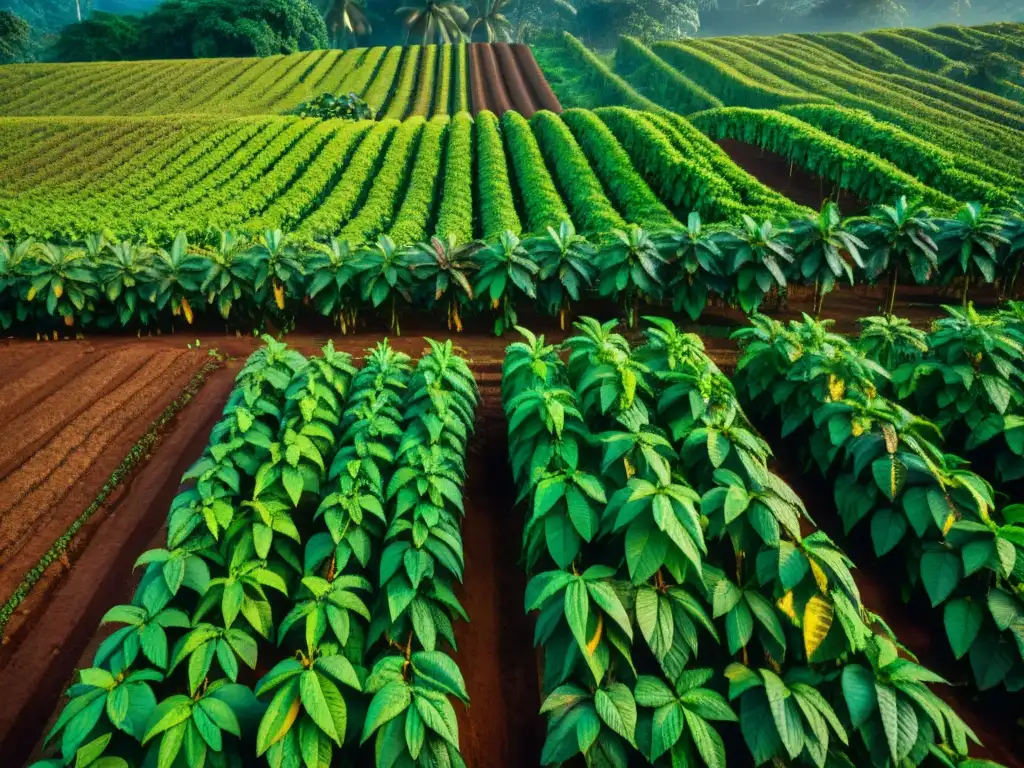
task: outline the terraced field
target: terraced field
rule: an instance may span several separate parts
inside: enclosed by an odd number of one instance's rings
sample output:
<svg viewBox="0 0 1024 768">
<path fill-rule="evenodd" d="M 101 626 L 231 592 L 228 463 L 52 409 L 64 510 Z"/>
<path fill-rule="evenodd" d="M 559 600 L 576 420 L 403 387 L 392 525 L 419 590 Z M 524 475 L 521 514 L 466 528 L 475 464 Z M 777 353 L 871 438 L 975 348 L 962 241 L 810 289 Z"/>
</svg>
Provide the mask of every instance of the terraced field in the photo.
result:
<svg viewBox="0 0 1024 768">
<path fill-rule="evenodd" d="M 528 121 L 514 110 L 498 120 L 489 112 L 472 121 L 468 114 L 371 122 L 319 121 L 289 117 L 258 117 L 221 120 L 208 117 L 0 119 L 0 133 L 6 137 L 0 160 L 8 183 L 0 195 L 0 219 L 21 236 L 77 238 L 104 228 L 120 236 L 166 240 L 180 229 L 198 238 L 210 229 L 237 228 L 253 232 L 281 228 L 308 239 L 339 235 L 357 246 L 388 234 L 400 245 L 416 243 L 431 235 L 494 238 L 504 231 L 541 233 L 570 216 L 580 231 L 597 236 L 628 223 L 661 229 L 697 209 L 708 222 L 734 220 L 750 204 L 796 213 L 799 208 L 745 174 L 689 123 L 673 116 L 653 117 L 615 108 L 596 112 L 538 113 Z M 704 150 L 700 164 L 685 157 L 694 142 Z M 50 161 L 56 148 L 66 148 L 65 162 L 57 166 Z M 713 198 L 702 193 L 702 186 L 719 190 Z"/>
</svg>

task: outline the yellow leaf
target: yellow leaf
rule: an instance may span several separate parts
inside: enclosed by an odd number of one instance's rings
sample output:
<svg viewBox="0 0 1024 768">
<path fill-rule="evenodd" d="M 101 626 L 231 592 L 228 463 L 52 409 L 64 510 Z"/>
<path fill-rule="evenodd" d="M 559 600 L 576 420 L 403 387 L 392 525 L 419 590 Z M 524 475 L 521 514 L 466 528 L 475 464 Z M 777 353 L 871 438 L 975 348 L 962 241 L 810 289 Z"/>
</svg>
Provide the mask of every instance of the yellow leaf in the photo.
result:
<svg viewBox="0 0 1024 768">
<path fill-rule="evenodd" d="M 824 571 L 815 560 L 808 558 L 813 576 L 820 591 L 824 594 L 828 592 L 828 578 Z"/>
<path fill-rule="evenodd" d="M 29 289 L 27 296 L 27 301 L 33 301 L 36 295 L 36 289 L 34 286 Z"/>
<path fill-rule="evenodd" d="M 803 629 L 805 649 L 808 661 L 812 659 L 814 653 L 820 646 L 827 635 L 832 624 L 834 612 L 832 605 L 821 597 L 815 596 L 808 601 L 804 612 Z"/>
<path fill-rule="evenodd" d="M 795 623 L 797 622 L 797 618 L 794 607 L 794 599 L 792 591 L 788 591 L 784 596 L 777 601 L 778 608 Z"/>
<path fill-rule="evenodd" d="M 864 431 L 864 427 L 861 421 L 854 419 L 851 424 L 851 431 L 853 436 L 856 437 L 863 435 Z"/>
<path fill-rule="evenodd" d="M 57 331 L 55 329 L 53 332 L 53 339 L 54 341 L 58 341 L 59 340 L 59 336 Z"/>
<path fill-rule="evenodd" d="M 588 643 L 586 648 L 588 655 L 592 656 L 595 652 L 602 636 L 603 632 L 603 615 L 598 613 L 597 625 L 594 635 Z"/>
<path fill-rule="evenodd" d="M 946 536 L 956 521 L 956 517 L 954 514 L 950 513 L 944 523 L 942 530 L 943 535 Z"/>
<path fill-rule="evenodd" d="M 633 477 L 636 473 L 636 469 L 632 465 L 627 458 L 624 457 L 623 460 L 626 474 L 628 479 Z"/>
<path fill-rule="evenodd" d="M 284 287 L 275 281 L 273 289 L 276 304 L 279 310 L 283 310 L 285 305 Z"/>
<path fill-rule="evenodd" d="M 832 401 L 837 401 L 842 400 L 845 394 L 845 382 L 834 375 L 830 374 L 829 379 L 829 396 Z"/>
<path fill-rule="evenodd" d="M 68 327 L 73 327 L 74 323 L 74 317 L 71 315 L 64 315 L 64 324 Z"/>
<path fill-rule="evenodd" d="M 898 448 L 898 437 L 896 432 L 892 425 L 887 423 L 882 423 L 881 427 L 885 441 L 886 447 L 889 454 L 894 454 Z"/>
<path fill-rule="evenodd" d="M 184 312 L 185 317 L 188 323 L 191 324 L 193 320 L 193 313 L 190 305 L 187 298 L 182 298 L 181 303 L 181 311 Z"/>
<path fill-rule="evenodd" d="M 63 287 L 61 283 L 53 283 L 53 292 L 57 299 L 61 298 L 63 291 Z"/>
<path fill-rule="evenodd" d="M 279 730 L 269 742 L 275 744 L 282 739 L 294 723 L 298 716 L 300 708 L 300 697 L 296 696 L 293 701 Z"/>
</svg>

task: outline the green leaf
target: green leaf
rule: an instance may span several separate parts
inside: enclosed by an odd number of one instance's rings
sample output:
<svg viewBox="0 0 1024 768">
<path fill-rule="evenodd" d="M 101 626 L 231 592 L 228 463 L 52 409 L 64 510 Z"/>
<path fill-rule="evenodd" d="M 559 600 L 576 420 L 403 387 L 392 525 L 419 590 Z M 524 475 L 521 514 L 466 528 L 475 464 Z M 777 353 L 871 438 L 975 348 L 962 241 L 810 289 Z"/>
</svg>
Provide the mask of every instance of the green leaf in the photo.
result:
<svg viewBox="0 0 1024 768">
<path fill-rule="evenodd" d="M 879 711 L 890 754 L 894 763 L 898 763 L 898 749 L 899 745 L 897 696 L 895 691 L 886 685 L 876 682 L 875 689 Z"/>
<path fill-rule="evenodd" d="M 804 741 L 802 721 L 791 693 L 781 679 L 770 670 L 762 669 L 761 673 L 765 683 L 765 689 L 769 706 L 779 737 L 791 759 L 796 759 L 802 750 Z"/>
<path fill-rule="evenodd" d="M 459 668 L 451 658 L 441 651 L 420 651 L 413 654 L 411 658 L 412 667 L 416 677 L 416 682 L 425 683 L 437 690 L 457 697 L 467 704 L 469 699 L 464 680 Z"/>
<path fill-rule="evenodd" d="M 401 682 L 389 682 L 375 694 L 368 708 L 362 736 L 361 743 L 365 743 L 376 730 L 403 712 L 412 703 L 412 696 L 409 688 Z"/>
<path fill-rule="evenodd" d="M 949 602 L 945 607 L 944 614 L 944 623 L 951 647 L 956 658 L 960 659 L 966 654 L 977 637 L 983 618 L 983 609 L 977 602 L 964 598 L 959 598 Z"/>
<path fill-rule="evenodd" d="M 614 731 L 630 743 L 635 745 L 635 731 L 637 718 L 636 703 L 630 690 L 623 683 L 612 683 L 595 692 L 594 702 L 596 710 L 601 719 Z"/>
<path fill-rule="evenodd" d="M 294 506 L 298 506 L 304 487 L 304 480 L 301 470 L 291 466 L 285 465 L 282 470 L 282 480 L 286 491 Z"/>
<path fill-rule="evenodd" d="M 581 651 L 585 654 L 588 640 L 586 631 L 589 614 L 589 598 L 586 585 L 581 579 L 576 579 L 567 586 L 564 596 L 564 611 L 567 623 Z"/>
<path fill-rule="evenodd" d="M 850 712 L 851 720 L 855 728 L 859 728 L 871 717 L 877 706 L 874 675 L 867 669 L 857 664 L 851 664 L 844 668 L 842 674 L 842 686 L 844 698 Z"/>
<path fill-rule="evenodd" d="M 908 523 L 904 515 L 896 513 L 889 509 L 884 508 L 876 511 L 872 517 L 871 524 L 871 534 L 876 555 L 880 557 L 892 551 L 902 539 L 908 527 Z"/>
<path fill-rule="evenodd" d="M 702 759 L 709 768 L 726 768 L 726 754 L 724 744 L 719 734 L 705 722 L 702 718 L 684 708 L 683 713 L 692 738 Z"/>
<path fill-rule="evenodd" d="M 299 676 L 301 701 L 304 709 L 318 727 L 341 747 L 341 737 L 345 733 L 339 734 L 335 729 L 333 719 L 321 686 L 319 677 L 315 671 L 307 670 Z"/>
<path fill-rule="evenodd" d="M 924 553 L 921 559 L 920 570 L 923 584 L 934 607 L 945 601 L 954 590 L 960 579 L 961 562 L 959 557 L 951 552 L 943 551 L 930 551 Z"/>
<path fill-rule="evenodd" d="M 262 756 L 273 745 L 280 741 L 290 729 L 298 717 L 300 710 L 300 685 L 299 680 L 293 677 L 278 689 L 260 721 L 257 734 L 257 756 Z"/>
<path fill-rule="evenodd" d="M 872 462 L 872 473 L 876 483 L 889 500 L 894 500 L 902 489 L 907 473 L 906 466 L 894 455 L 887 455 Z"/>
</svg>

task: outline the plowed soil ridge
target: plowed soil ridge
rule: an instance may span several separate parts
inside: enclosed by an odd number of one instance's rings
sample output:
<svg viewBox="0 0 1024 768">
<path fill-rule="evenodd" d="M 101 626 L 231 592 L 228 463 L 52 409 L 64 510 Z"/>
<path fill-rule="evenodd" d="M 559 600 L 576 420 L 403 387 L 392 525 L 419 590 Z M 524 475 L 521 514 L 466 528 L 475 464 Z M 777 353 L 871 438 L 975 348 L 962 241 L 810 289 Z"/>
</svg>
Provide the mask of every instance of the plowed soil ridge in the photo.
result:
<svg viewBox="0 0 1024 768">
<path fill-rule="evenodd" d="M 528 118 L 542 108 L 561 113 L 561 106 L 551 89 L 528 47 L 521 45 L 511 46 L 506 43 L 474 43 L 469 46 L 469 59 L 473 115 L 485 110 L 491 111 L 500 117 L 505 111 L 514 110 Z"/>
</svg>

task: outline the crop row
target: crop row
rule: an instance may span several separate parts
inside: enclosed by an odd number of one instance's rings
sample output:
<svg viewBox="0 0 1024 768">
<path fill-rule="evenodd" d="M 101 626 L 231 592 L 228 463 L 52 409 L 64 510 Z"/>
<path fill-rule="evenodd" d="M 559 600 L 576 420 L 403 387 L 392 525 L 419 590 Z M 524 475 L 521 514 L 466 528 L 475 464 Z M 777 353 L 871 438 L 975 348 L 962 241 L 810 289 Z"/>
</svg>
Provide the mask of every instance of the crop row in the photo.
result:
<svg viewBox="0 0 1024 768">
<path fill-rule="evenodd" d="M 848 556 L 813 524 L 799 497 L 771 468 L 771 451 L 742 411 L 732 386 L 707 355 L 699 338 L 660 318 L 650 318 L 644 344 L 633 348 L 614 326 L 583 317 L 564 346 L 569 362 L 563 363 L 558 348 L 530 334 L 507 350 L 502 382 L 512 471 L 526 508 L 522 555 L 531 576 L 524 607 L 538 611 L 535 638 L 544 658 L 541 714 L 547 718 L 547 735 L 540 758 L 542 765 L 561 764 L 578 755 L 616 765 L 670 761 L 721 767 L 731 762 L 875 765 L 918 765 L 936 757 L 948 766 L 965 756 L 974 734 L 928 685 L 945 681 L 918 664 L 899 657 L 899 639 L 862 602 Z"/>
<path fill-rule="evenodd" d="M 1018 499 L 1021 459 L 1024 454 L 1024 390 L 1019 352 L 1024 348 L 1024 317 L 1018 307 L 985 318 L 969 307 L 938 321 L 928 337 L 894 318 L 868 318 L 860 340 L 853 341 L 830 332 L 827 324 L 806 319 L 786 326 L 762 317 L 735 334 L 744 348 L 736 378 L 744 399 L 780 427 L 782 436 L 800 435 L 801 455 L 834 485 L 835 506 L 847 534 L 864 522 L 877 557 L 896 558 L 908 592 L 919 592 L 935 609 L 942 608 L 942 623 L 955 658 L 969 660 L 975 684 L 980 691 L 1002 685 L 1012 692 L 1024 689 L 1024 505 L 996 502 L 1004 493 Z M 988 457 L 969 470 L 959 454 L 967 450 L 973 458 Z"/>
<path fill-rule="evenodd" d="M 367 183 L 375 166 L 352 161 L 318 212 L 354 210 L 358 196 L 367 200 L 337 238 L 311 245 L 307 232 L 270 230 L 254 238 L 228 231 L 189 248 L 182 232 L 166 250 L 129 240 L 108 242 L 99 234 L 74 244 L 0 240 L 0 326 L 48 330 L 61 323 L 69 327 L 164 327 L 183 311 L 187 321 L 207 307 L 233 326 L 264 323 L 268 314 L 290 323 L 307 304 L 349 329 L 361 308 L 385 309 L 396 331 L 399 310 L 445 306 L 451 324 L 460 329 L 465 312 L 495 313 L 498 334 L 515 323 L 516 306 L 536 301 L 542 311 L 563 317 L 584 294 L 618 304 L 626 318 L 635 323 L 642 304 L 669 305 L 696 320 L 714 295 L 749 314 L 780 298 L 790 284 L 814 286 L 814 313 L 838 284 L 886 282 L 889 313 L 901 284 L 942 285 L 959 292 L 965 308 L 976 286 L 991 283 L 1002 297 L 1018 294 L 1024 255 L 1024 218 L 1018 213 L 994 213 L 977 204 L 965 204 L 947 219 L 903 198 L 877 208 L 871 216 L 843 219 L 833 202 L 786 223 L 784 227 L 743 214 L 739 226 L 705 225 L 695 211 L 682 223 L 652 232 L 635 225 L 588 239 L 567 219 L 522 241 L 514 230 L 498 231 L 489 242 L 462 242 L 450 227 L 443 238 L 401 246 L 382 234 L 425 238 L 436 216 L 432 191 L 457 185 L 459 210 L 468 213 L 467 169 L 442 181 L 440 167 L 449 119 L 440 116 L 427 124 L 408 121 L 397 127 L 384 124 L 348 138 L 351 143 L 390 143 L 377 185 Z M 412 147 L 418 142 L 424 150 L 414 161 Z M 379 238 L 374 245 L 357 245 L 369 237 Z M 403 176 L 413 180 L 402 195 Z M 458 225 L 468 231 L 468 214 Z"/>
<path fill-rule="evenodd" d="M 929 143 L 958 170 L 996 187 L 995 196 L 1005 199 L 1019 189 L 1024 172 L 1017 150 L 1024 111 L 1019 103 L 908 65 L 867 38 L 853 35 L 785 35 L 776 37 L 727 37 L 657 43 L 649 48 L 627 37 L 620 41 L 614 73 L 570 35 L 563 42 L 559 53 L 575 62 L 577 72 L 557 73 L 569 82 L 579 107 L 624 106 L 662 113 L 673 111 L 684 114 L 720 105 L 758 109 L 786 109 L 828 104 L 864 111 L 876 119 L 896 125 L 918 141 Z M 901 169 L 915 175 L 913 164 L 908 162 Z"/>
<path fill-rule="evenodd" d="M 47 740 L 60 733 L 60 759 L 42 765 L 103 761 L 120 764 L 248 764 L 263 756 L 272 765 L 329 762 L 336 749 L 347 759 L 358 759 L 359 745 L 375 738 L 376 765 L 390 765 L 387 754 L 414 760 L 423 749 L 458 763 L 458 735 L 450 695 L 469 702 L 460 671 L 441 646 L 455 644 L 451 618 L 466 617 L 450 589 L 462 574 L 461 522 L 465 447 L 476 404 L 475 385 L 466 365 L 447 344 L 435 344 L 412 371 L 409 358 L 381 343 L 367 355 L 362 371 L 329 343 L 318 357 L 308 359 L 269 338 L 244 366 L 202 458 L 182 478 L 189 485 L 170 505 L 166 546 L 145 552 L 135 565 L 146 568 L 131 603 L 110 609 L 102 622 L 122 625 L 97 649 L 92 666 L 83 670 Z M 251 687 L 238 681 L 242 665 L 254 669 L 269 670 Z"/>
<path fill-rule="evenodd" d="M 467 109 L 466 49 L 461 45 L 425 46 L 424 50 L 413 45 L 405 56 L 403 47 L 318 51 L 262 58 L 37 65 L 31 78 L 24 77 L 24 66 L 0 66 L 0 92 L 4 92 L 0 116 L 41 116 L 51 114 L 59 100 L 61 115 L 123 115 L 183 113 L 221 115 L 249 115 L 282 113 L 321 93 L 355 93 L 365 98 L 376 111 L 400 119 L 408 115 L 448 114 L 450 101 L 455 112 Z M 444 93 L 434 100 L 435 79 Z"/>
</svg>

